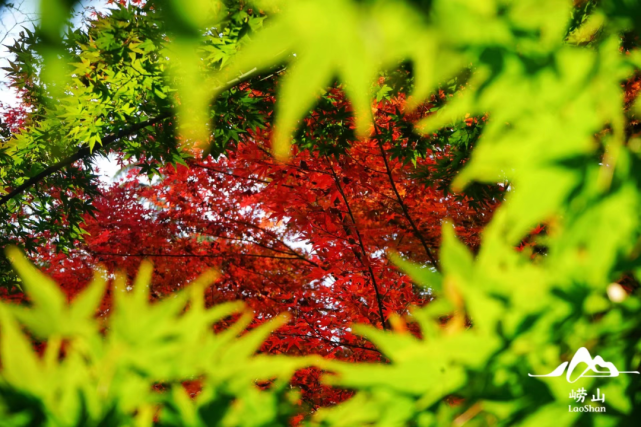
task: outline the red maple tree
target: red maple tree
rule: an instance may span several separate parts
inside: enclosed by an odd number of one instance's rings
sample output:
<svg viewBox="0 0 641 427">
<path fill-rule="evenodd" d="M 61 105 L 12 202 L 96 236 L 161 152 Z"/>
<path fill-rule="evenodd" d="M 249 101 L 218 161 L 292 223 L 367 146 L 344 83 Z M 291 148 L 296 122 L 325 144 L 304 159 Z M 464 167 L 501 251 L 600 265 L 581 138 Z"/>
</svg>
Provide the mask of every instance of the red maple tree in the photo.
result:
<svg viewBox="0 0 641 427">
<path fill-rule="evenodd" d="M 241 137 L 237 148 L 217 160 L 200 155 L 187 166 L 164 166 L 161 179 L 148 182 L 131 169 L 127 178 L 104 188 L 102 197 L 96 201 L 96 218 L 87 217 L 86 230 L 90 233 L 84 242 L 68 255 L 55 253 L 53 243 L 40 251 L 48 271 L 72 298 L 88 282 L 92 270 L 99 262 L 111 270 L 122 270 L 132 277 L 144 257 L 154 260 L 155 270 L 152 298 L 162 298 L 187 284 L 206 269 L 214 268 L 222 273 L 221 279 L 207 293 L 208 304 L 241 299 L 255 311 L 257 324 L 285 311 L 291 313 L 292 321 L 272 335 L 261 350 L 269 353 L 314 354 L 354 361 L 379 361 L 383 358 L 376 348 L 351 332 L 351 324 L 364 323 L 387 329 L 391 313 L 407 314 L 410 305 L 424 305 L 432 299 L 430 292 L 415 285 L 389 262 L 387 254 L 391 251 L 438 269 L 437 251 L 442 220 L 452 219 L 462 240 L 473 249 L 479 245 L 479 234 L 497 202 L 491 201 L 481 209 L 472 209 L 466 200 L 428 186 L 415 176 L 416 167 L 391 156 L 392 147 L 404 144 L 398 113 L 404 113 L 404 95 L 375 103 L 375 128 L 371 138 L 350 140 L 341 155 L 296 147 L 287 162 L 277 162 L 270 153 L 270 129 L 251 129 Z M 349 393 L 319 386 L 319 370 L 309 369 L 298 373 L 293 383 L 303 390 L 303 400 L 313 406 L 332 404 L 344 399 Z M 327 129 L 327 118 L 321 110 L 308 117 L 303 130 L 311 137 Z M 448 152 L 434 150 L 416 161 L 418 167 L 432 167 Z M 349 106 L 337 89 L 329 95 L 336 112 Z M 424 113 L 402 114 L 405 121 L 414 121 Z M 110 302 L 106 297 L 102 315 L 107 314 Z"/>
</svg>

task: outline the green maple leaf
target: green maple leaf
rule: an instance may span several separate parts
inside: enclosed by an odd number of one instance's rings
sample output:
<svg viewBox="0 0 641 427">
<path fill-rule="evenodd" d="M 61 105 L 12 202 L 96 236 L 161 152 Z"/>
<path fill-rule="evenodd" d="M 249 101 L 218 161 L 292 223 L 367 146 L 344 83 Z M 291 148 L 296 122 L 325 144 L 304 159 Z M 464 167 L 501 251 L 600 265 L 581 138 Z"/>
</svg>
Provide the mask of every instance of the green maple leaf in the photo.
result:
<svg viewBox="0 0 641 427">
<path fill-rule="evenodd" d="M 431 38 L 418 13 L 406 4 L 380 1 L 370 5 L 335 0 L 287 2 L 282 5 L 282 12 L 239 53 L 230 65 L 217 76 L 223 82 L 254 69 L 267 69 L 288 59 L 290 66 L 280 88 L 273 147 L 276 157 L 287 157 L 292 134 L 298 126 L 298 122 L 312 106 L 320 93 L 336 76 L 341 81 L 354 109 L 356 133 L 360 136 L 368 136 L 371 129 L 372 86 L 381 68 L 409 57 L 413 60 L 420 76 L 415 89 L 415 97 L 424 99 L 433 85 L 432 71 L 435 37 Z"/>
</svg>

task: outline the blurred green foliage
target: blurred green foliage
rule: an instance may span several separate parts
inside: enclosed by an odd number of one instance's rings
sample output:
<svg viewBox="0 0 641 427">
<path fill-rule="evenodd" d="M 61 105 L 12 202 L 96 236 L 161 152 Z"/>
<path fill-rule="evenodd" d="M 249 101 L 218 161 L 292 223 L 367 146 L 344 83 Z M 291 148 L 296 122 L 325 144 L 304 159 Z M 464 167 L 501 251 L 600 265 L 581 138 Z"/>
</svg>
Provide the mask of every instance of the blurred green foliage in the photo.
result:
<svg viewBox="0 0 641 427">
<path fill-rule="evenodd" d="M 277 317 L 244 334 L 253 316 L 239 303 L 220 305 L 211 309 L 205 308 L 203 292 L 215 279 L 215 273 L 206 273 L 188 288 L 157 304 L 149 304 L 149 287 L 152 269 L 150 264 L 142 264 L 136 282 L 130 285 L 119 275 L 111 291 L 114 302 L 107 319 L 95 319 L 94 315 L 104 295 L 108 277 L 104 271 L 97 270 L 93 282 L 70 304 L 59 287 L 30 264 L 16 248 L 7 253 L 21 277 L 31 302 L 30 307 L 2 304 L 0 309 L 2 374 L 0 378 L 0 419 L 3 426 L 150 426 L 155 416 L 161 426 L 265 426 L 284 425 L 294 412 L 297 396 L 289 390 L 288 381 L 295 370 L 311 363 L 312 359 L 253 355 L 270 333 L 288 320 L 286 316 Z M 202 391 L 193 401 L 182 387 L 181 381 L 201 381 Z M 237 321 L 220 333 L 214 333 L 213 325 L 234 314 L 241 314 Z M 47 342 L 41 358 L 32 346 L 32 338 Z M 267 390 L 260 390 L 255 383 L 259 380 L 273 381 Z"/>
<path fill-rule="evenodd" d="M 178 111 L 178 133 L 185 142 L 212 134 L 208 101 L 232 96 L 234 82 L 287 63 L 287 72 L 278 88 L 275 151 L 286 157 L 290 138 L 317 96 L 336 77 L 352 101 L 358 135 L 368 134 L 376 77 L 397 62 L 411 61 L 414 106 L 426 100 L 434 90 L 467 72 L 464 86 L 450 95 L 445 105 L 419 125 L 418 131 L 427 134 L 451 133 L 453 145 L 469 143 L 461 123 L 469 114 L 489 117 L 475 138 L 473 155 L 452 176 L 454 191 L 476 183 L 510 182 L 506 199 L 485 231 L 480 252 L 472 255 L 446 223 L 440 257 L 442 274 L 402 263 L 415 281 L 431 288 L 438 299 L 405 320 L 421 325 L 421 340 L 403 331 L 401 319 L 392 333 L 364 327 L 357 328 L 390 358 L 388 365 L 325 364 L 324 368 L 338 373 L 325 381 L 356 390 L 354 398 L 336 407 L 321 409 L 305 422 L 326 426 L 573 425 L 604 426 L 637 425 L 641 415 L 641 383 L 637 375 L 582 379 L 570 384 L 565 377 L 544 378 L 527 375 L 550 373 L 583 346 L 623 370 L 634 371 L 641 366 L 640 296 L 617 293 L 618 281 L 625 274 L 637 277 L 641 267 L 641 174 L 641 142 L 630 129 L 634 109 L 625 108 L 622 82 L 641 68 L 641 55 L 624 44 L 641 30 L 641 10 L 635 2 L 609 1 L 510 0 L 358 1 L 254 1 L 264 13 L 224 13 L 226 2 L 165 3 L 166 15 L 129 16 L 84 41 L 96 47 L 77 51 L 79 72 L 70 82 L 43 75 L 42 96 L 52 97 L 47 85 L 66 84 L 80 96 L 103 99 L 86 112 L 60 98 L 42 112 L 43 117 L 67 117 L 53 126 L 45 119 L 16 141 L 12 159 L 57 155 L 34 144 L 40 132 L 56 132 L 62 152 L 75 140 L 91 147 L 123 125 Z M 231 343 L 242 327 L 216 335 L 204 333 L 212 322 L 232 312 L 231 305 L 205 311 L 195 300 L 182 316 L 186 295 L 149 307 L 144 294 L 146 279 L 120 295 L 104 337 L 93 324 L 91 308 L 100 292 L 100 274 L 82 298 L 68 307 L 55 287 L 19 260 L 17 266 L 35 305 L 27 310 L 2 306 L 2 400 L 9 425 L 40 425 L 46 418 L 52 425 L 149 424 L 153 408 L 162 405 L 161 418 L 169 425 L 275 425 L 289 410 L 279 389 L 257 392 L 252 380 L 265 377 L 285 379 L 306 360 L 251 357 L 273 324 Z M 175 381 L 203 376 L 206 392 L 193 403 L 176 391 L 163 406 L 150 390 L 152 383 Z M 153 41 L 155 36 L 119 39 L 118 25 L 147 25 L 150 16 L 158 16 L 147 31 L 167 31 L 175 35 L 167 55 Z M 569 392 L 580 387 L 606 394 L 605 413 L 572 412 Z M 536 242 L 546 250 L 542 257 L 514 249 L 539 224 L 547 224 L 548 232 Z M 18 324 L 50 342 L 44 358 L 36 358 Z M 198 60 L 200 36 L 211 27 L 217 28 L 207 48 L 211 54 L 206 61 Z M 112 74 L 100 61 L 131 62 L 132 75 Z M 169 90 L 179 92 L 188 103 L 170 105 Z M 172 43 L 179 60 L 169 63 L 149 57 L 171 58 Z M 57 357 L 61 342 L 82 343 L 65 347 L 66 357 Z M 135 152 L 138 142 L 125 138 L 123 148 Z M 28 162 L 20 160 L 13 165 L 27 174 Z M 119 79 L 118 90 L 100 79 Z M 88 86 L 81 82 L 83 73 L 92 77 Z M 128 90 L 127 81 L 139 81 Z M 439 320 L 451 316 L 445 327 Z"/>
</svg>

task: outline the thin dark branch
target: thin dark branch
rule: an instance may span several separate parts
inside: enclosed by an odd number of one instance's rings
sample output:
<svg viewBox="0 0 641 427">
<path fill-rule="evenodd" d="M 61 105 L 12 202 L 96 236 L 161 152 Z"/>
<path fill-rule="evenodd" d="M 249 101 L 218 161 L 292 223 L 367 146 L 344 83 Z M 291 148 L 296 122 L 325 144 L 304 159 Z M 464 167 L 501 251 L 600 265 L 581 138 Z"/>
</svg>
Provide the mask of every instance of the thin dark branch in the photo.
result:
<svg viewBox="0 0 641 427">
<path fill-rule="evenodd" d="M 259 258 L 281 259 L 286 260 L 299 260 L 306 261 L 298 257 L 282 257 L 270 255 L 256 254 L 184 254 L 164 254 L 142 253 L 133 254 L 129 253 L 124 254 L 120 253 L 94 252 L 90 252 L 95 256 L 106 256 L 129 257 L 157 257 L 180 258 L 216 258 L 236 256 L 241 256 Z"/>
<path fill-rule="evenodd" d="M 353 224 L 359 243 L 359 245 L 365 259 L 364 263 L 367 267 L 370 275 L 375 292 L 379 314 L 383 329 L 386 330 L 387 328 L 386 322 L 383 310 L 383 303 L 376 279 L 366 250 L 364 246 L 363 241 L 350 205 L 341 185 L 340 181 L 331 163 L 331 159 L 327 159 L 329 165 L 335 182 L 343 200 L 348 210 L 348 213 Z"/>
<path fill-rule="evenodd" d="M 313 261 L 308 259 L 299 253 L 294 249 L 282 240 L 277 234 L 270 230 L 261 227 L 257 225 L 250 222 L 238 219 L 228 218 L 229 221 L 232 221 L 258 230 L 275 239 L 281 244 L 291 251 L 291 254 L 297 257 L 301 260 L 311 264 L 319 268 L 319 265 Z"/>
<path fill-rule="evenodd" d="M 276 237 L 276 243 L 280 243 L 288 249 L 287 251 L 277 249 L 272 247 L 267 244 L 251 240 L 241 238 L 222 235 L 210 233 L 206 233 L 206 236 L 242 242 L 252 244 L 262 248 L 264 248 L 277 253 L 294 256 L 299 259 L 317 267 L 320 266 L 313 261 L 308 259 L 302 255 L 297 252 L 292 248 Z"/>
<path fill-rule="evenodd" d="M 225 175 L 244 180 L 247 180 L 267 184 L 272 184 L 273 182 L 257 178 L 240 176 L 232 173 L 220 170 L 214 168 L 199 164 L 194 164 L 190 166 L 193 167 L 198 168 Z M 294 186 L 283 184 L 275 184 L 287 188 L 295 188 Z"/>
<path fill-rule="evenodd" d="M 290 336 L 311 339 L 318 339 L 323 341 L 332 346 L 337 347 L 342 347 L 355 348 L 375 352 L 381 354 L 380 350 L 373 348 L 368 347 L 354 344 L 346 343 L 342 341 L 333 341 L 330 339 L 320 336 L 316 335 L 308 336 L 310 335 L 288 333 L 276 332 L 275 335 L 284 336 Z"/>
<path fill-rule="evenodd" d="M 378 143 L 391 186 L 396 196 L 396 198 L 403 211 L 404 215 L 410 224 L 416 236 L 421 242 L 428 257 L 433 266 L 439 271 L 439 266 L 428 245 L 424 237 L 416 225 L 398 191 L 390 168 L 382 142 L 379 137 Z"/>
<path fill-rule="evenodd" d="M 0 207 L 11 199 L 21 194 L 30 187 L 34 186 L 46 178 L 61 170 L 77 161 L 95 154 L 99 149 L 92 150 L 88 147 L 83 147 L 72 155 L 48 167 L 38 174 L 28 180 L 0 198 Z M 120 139 L 131 135 L 144 128 L 160 122 L 170 117 L 170 113 L 165 113 L 156 117 L 136 124 L 125 129 L 119 131 L 102 139 L 102 144 L 100 148 L 104 148 L 116 141 Z"/>
</svg>

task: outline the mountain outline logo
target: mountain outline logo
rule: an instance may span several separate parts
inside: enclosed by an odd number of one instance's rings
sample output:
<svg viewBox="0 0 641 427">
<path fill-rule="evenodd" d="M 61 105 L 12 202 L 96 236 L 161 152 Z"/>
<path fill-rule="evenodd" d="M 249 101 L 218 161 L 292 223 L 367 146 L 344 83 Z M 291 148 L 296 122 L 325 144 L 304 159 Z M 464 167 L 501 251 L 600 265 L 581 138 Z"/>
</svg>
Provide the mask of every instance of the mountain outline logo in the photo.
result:
<svg viewBox="0 0 641 427">
<path fill-rule="evenodd" d="M 566 378 L 569 383 L 573 383 L 584 377 L 616 377 L 622 374 L 640 374 L 640 371 L 619 371 L 613 363 L 604 361 L 602 357 L 598 355 L 593 359 L 587 348 L 581 347 L 574 355 L 570 362 L 564 362 L 560 365 L 551 373 L 542 375 L 527 374 L 531 377 L 557 377 L 562 376 L 567 366 L 567 371 Z M 575 379 L 571 381 L 571 375 L 576 367 L 583 362 L 589 366 Z M 598 370 L 597 367 L 607 369 L 607 371 Z M 593 375 L 585 375 L 589 371 L 593 372 Z"/>
</svg>

